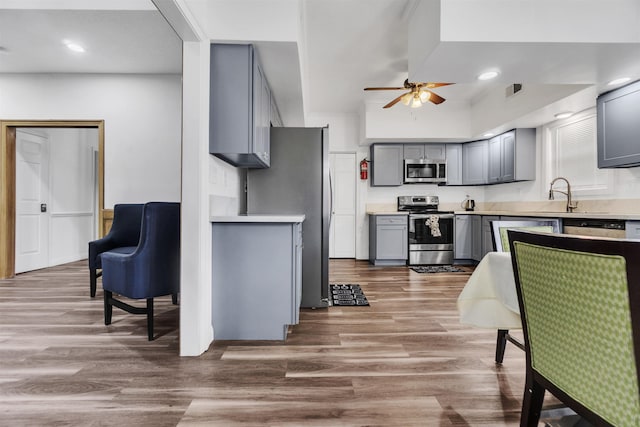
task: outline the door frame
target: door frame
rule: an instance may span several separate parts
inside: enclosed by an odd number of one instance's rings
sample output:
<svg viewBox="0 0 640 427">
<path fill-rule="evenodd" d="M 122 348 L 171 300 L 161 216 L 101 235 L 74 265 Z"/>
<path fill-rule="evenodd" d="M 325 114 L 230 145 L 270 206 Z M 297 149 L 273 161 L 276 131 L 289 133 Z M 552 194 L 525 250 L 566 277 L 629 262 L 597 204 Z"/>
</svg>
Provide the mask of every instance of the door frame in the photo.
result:
<svg viewBox="0 0 640 427">
<path fill-rule="evenodd" d="M 103 220 L 104 212 L 104 120 L 0 120 L 0 254 L 0 279 L 9 278 L 15 276 L 15 231 L 16 209 L 16 129 L 27 127 L 54 128 L 98 128 L 98 224 L 99 236 L 104 235 L 104 225 Z"/>
</svg>

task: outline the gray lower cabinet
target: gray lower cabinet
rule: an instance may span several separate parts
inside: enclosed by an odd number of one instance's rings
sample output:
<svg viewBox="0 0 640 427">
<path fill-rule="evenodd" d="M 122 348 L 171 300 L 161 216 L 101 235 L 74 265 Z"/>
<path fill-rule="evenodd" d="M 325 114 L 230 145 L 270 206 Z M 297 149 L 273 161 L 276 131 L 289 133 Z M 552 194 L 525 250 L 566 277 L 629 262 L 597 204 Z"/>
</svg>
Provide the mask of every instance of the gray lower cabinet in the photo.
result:
<svg viewBox="0 0 640 427">
<path fill-rule="evenodd" d="M 213 222 L 212 227 L 212 322 L 215 340 L 286 340 L 288 326 L 299 323 L 299 312 L 302 290 L 302 223 L 253 223 Z"/>
<path fill-rule="evenodd" d="M 403 144 L 393 144 L 377 143 L 371 145 L 370 151 L 371 163 L 371 186 L 399 186 L 403 184 L 403 180 L 404 148 Z"/>
<path fill-rule="evenodd" d="M 253 46 L 236 44 L 215 44 L 211 45 L 210 66 L 210 134 L 209 149 L 210 153 L 235 166 L 242 167 L 264 168 L 270 166 L 270 138 L 269 131 L 271 120 L 272 101 L 269 87 Z"/>
<path fill-rule="evenodd" d="M 486 253 L 493 251 L 493 238 L 492 234 L 491 221 L 497 221 L 501 219 L 500 216 L 491 216 L 483 215 L 481 229 L 482 227 L 482 246 L 481 255 L 479 259 L 482 259 Z"/>
<path fill-rule="evenodd" d="M 636 239 L 636 240 L 640 239 L 640 221 L 634 220 L 627 220 L 625 224 L 625 237 L 628 239 Z"/>
<path fill-rule="evenodd" d="M 472 243 L 473 239 L 472 226 L 472 219 L 471 215 L 455 215 L 455 230 L 454 253 L 454 258 L 458 260 L 471 259 L 472 257 Z"/>
<path fill-rule="evenodd" d="M 408 258 L 408 217 L 405 215 L 369 215 L 369 262 L 375 265 L 405 265 Z"/>
<path fill-rule="evenodd" d="M 458 261 L 471 260 L 479 261 L 482 257 L 482 217 L 478 215 L 455 215 L 455 230 L 454 257 Z"/>
</svg>

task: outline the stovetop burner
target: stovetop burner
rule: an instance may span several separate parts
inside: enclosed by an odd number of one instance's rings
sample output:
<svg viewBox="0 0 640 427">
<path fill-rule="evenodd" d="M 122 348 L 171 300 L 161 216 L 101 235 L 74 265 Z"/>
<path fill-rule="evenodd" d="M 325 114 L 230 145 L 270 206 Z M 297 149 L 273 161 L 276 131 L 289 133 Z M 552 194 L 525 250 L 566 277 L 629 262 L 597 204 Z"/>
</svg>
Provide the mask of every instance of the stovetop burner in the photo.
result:
<svg viewBox="0 0 640 427">
<path fill-rule="evenodd" d="M 397 210 L 417 214 L 449 214 L 454 213 L 451 211 L 442 211 L 438 210 L 439 200 L 438 196 L 399 196 L 397 199 Z"/>
</svg>

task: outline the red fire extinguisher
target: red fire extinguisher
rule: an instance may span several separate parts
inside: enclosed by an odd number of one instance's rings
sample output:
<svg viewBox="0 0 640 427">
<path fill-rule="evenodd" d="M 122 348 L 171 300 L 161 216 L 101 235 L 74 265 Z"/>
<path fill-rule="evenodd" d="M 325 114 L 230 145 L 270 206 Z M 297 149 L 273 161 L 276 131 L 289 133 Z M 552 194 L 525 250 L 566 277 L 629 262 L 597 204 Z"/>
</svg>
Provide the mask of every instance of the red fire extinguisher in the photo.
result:
<svg viewBox="0 0 640 427">
<path fill-rule="evenodd" d="M 361 180 L 367 180 L 368 178 L 368 163 L 365 157 L 360 163 L 360 176 Z"/>
</svg>

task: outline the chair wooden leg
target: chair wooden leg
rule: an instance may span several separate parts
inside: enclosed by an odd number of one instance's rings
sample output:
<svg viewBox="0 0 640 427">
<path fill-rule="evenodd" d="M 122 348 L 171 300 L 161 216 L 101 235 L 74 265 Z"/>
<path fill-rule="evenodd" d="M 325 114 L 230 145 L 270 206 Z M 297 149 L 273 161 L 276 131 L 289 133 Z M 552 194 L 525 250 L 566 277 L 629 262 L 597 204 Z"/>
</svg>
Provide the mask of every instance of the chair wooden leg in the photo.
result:
<svg viewBox="0 0 640 427">
<path fill-rule="evenodd" d="M 97 273 L 95 269 L 90 269 L 90 298 L 94 298 L 96 294 L 97 280 Z"/>
<path fill-rule="evenodd" d="M 526 382 L 521 415 L 520 426 L 523 427 L 537 427 L 539 422 L 540 417 L 545 393 L 544 387 L 532 379 L 527 378 Z"/>
<path fill-rule="evenodd" d="M 172 304 L 174 305 L 178 305 L 178 294 L 176 293 L 177 294 L 172 294 Z"/>
<path fill-rule="evenodd" d="M 147 316 L 148 338 L 149 341 L 152 341 L 154 339 L 154 335 L 153 331 L 154 327 L 153 320 L 153 298 L 148 298 L 147 301 L 147 307 L 146 312 Z"/>
<path fill-rule="evenodd" d="M 112 303 L 111 305 L 112 292 L 110 291 L 105 290 L 104 293 L 104 317 L 105 325 L 110 325 L 112 320 Z"/>
<path fill-rule="evenodd" d="M 508 332 L 510 331 L 502 329 L 498 329 L 497 334 L 496 350 L 495 357 L 495 362 L 501 364 L 503 361 L 507 340 Z"/>
</svg>

